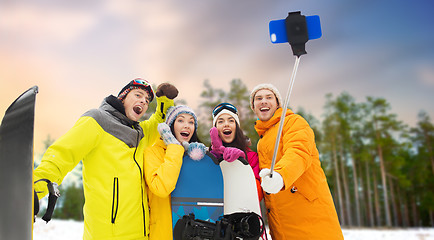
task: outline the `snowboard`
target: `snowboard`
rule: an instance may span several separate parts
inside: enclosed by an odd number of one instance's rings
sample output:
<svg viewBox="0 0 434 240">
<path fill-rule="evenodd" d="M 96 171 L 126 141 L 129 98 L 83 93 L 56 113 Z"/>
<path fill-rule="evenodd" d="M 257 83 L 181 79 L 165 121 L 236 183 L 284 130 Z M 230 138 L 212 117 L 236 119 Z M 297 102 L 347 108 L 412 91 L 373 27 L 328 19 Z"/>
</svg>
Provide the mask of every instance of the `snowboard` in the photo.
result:
<svg viewBox="0 0 434 240">
<path fill-rule="evenodd" d="M 223 175 L 224 183 L 224 215 L 241 212 L 246 213 L 253 212 L 261 216 L 260 206 L 255 177 L 252 169 L 246 160 L 236 160 L 232 162 L 223 161 L 219 163 Z"/>
<path fill-rule="evenodd" d="M 0 126 L 0 190 L 3 194 L 0 198 L 0 239 L 20 239 L 25 240 L 32 239 L 33 215 L 33 199 L 34 195 L 33 184 L 33 151 L 34 121 L 35 103 L 38 87 L 34 86 L 26 91 L 13 102 L 6 111 Z"/>
<path fill-rule="evenodd" d="M 223 199 L 224 195 L 223 184 L 223 178 L 221 170 L 216 159 L 211 153 L 208 152 L 200 161 L 192 160 L 188 155 L 184 156 L 183 161 L 177 183 L 175 188 L 171 195 L 172 219 L 173 227 L 175 226 L 176 222 L 184 216 L 193 213 L 197 219 L 206 221 L 215 222 L 223 215 Z"/>
</svg>

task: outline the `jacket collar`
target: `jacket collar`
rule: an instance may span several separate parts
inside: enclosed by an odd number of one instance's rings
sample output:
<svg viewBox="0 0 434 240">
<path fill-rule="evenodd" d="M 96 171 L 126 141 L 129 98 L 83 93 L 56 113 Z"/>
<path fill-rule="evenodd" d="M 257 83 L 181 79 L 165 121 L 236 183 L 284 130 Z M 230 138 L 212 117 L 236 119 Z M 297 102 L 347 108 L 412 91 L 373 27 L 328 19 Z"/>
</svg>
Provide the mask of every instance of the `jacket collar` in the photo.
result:
<svg viewBox="0 0 434 240">
<path fill-rule="evenodd" d="M 262 137 L 263 134 L 269 129 L 275 125 L 279 122 L 283 111 L 281 107 L 279 108 L 278 108 L 270 119 L 266 121 L 257 120 L 255 124 L 255 130 L 257 131 L 258 135 Z M 287 109 L 285 116 L 291 115 L 294 114 L 290 109 Z"/>
<path fill-rule="evenodd" d="M 136 121 L 134 121 L 128 118 L 125 114 L 125 109 L 122 102 L 119 99 L 112 95 L 110 95 L 104 99 L 100 107 L 103 110 L 108 112 L 112 115 L 117 118 L 124 124 L 130 126 L 134 126 L 136 127 L 140 124 Z"/>
</svg>

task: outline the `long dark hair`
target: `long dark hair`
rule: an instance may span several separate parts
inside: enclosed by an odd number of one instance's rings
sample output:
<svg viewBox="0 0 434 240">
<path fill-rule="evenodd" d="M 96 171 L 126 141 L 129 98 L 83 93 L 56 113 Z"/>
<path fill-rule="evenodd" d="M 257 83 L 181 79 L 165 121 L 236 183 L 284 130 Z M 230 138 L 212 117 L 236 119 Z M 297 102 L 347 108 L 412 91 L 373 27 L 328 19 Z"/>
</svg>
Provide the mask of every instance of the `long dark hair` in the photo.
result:
<svg viewBox="0 0 434 240">
<path fill-rule="evenodd" d="M 199 138 L 197 133 L 197 129 L 195 129 L 195 130 L 189 142 L 189 143 L 193 142 L 197 142 L 201 143 L 200 139 Z"/>
</svg>

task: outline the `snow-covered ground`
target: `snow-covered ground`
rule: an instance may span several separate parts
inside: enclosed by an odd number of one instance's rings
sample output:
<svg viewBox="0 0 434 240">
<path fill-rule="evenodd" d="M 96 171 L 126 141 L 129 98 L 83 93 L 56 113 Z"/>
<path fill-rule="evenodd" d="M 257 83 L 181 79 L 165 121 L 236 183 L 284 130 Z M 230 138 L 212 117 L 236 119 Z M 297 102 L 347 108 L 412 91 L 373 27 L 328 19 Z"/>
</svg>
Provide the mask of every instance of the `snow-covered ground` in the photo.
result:
<svg viewBox="0 0 434 240">
<path fill-rule="evenodd" d="M 434 240 L 434 228 L 417 228 L 415 229 L 396 229 L 392 230 L 382 229 L 343 229 L 343 232 L 345 240 Z M 47 224 L 41 219 L 37 219 L 33 227 L 33 240 L 56 240 L 60 239 L 65 240 L 73 240 L 82 239 L 83 229 L 83 222 L 79 222 L 70 220 L 60 220 L 54 219 Z"/>
</svg>

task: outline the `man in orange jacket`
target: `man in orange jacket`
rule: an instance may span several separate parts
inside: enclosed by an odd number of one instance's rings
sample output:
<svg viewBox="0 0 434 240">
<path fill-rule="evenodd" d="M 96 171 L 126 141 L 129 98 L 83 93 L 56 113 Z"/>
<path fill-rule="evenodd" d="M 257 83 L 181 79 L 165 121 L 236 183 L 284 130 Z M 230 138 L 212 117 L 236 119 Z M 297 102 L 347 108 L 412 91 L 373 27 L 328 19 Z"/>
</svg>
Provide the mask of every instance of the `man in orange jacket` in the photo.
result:
<svg viewBox="0 0 434 240">
<path fill-rule="evenodd" d="M 260 84 L 253 89 L 250 96 L 250 104 L 258 119 L 255 124 L 255 128 L 260 137 L 257 147 L 259 158 L 261 185 L 264 191 L 269 194 L 264 194 L 267 215 L 271 234 L 273 240 L 292 239 L 325 239 L 329 240 L 338 239 L 343 239 L 342 233 L 333 201 L 324 172 L 321 167 L 318 151 L 316 147 L 313 131 L 305 120 L 300 115 L 294 114 L 289 108 L 286 112 L 285 118 L 273 173 L 270 178 L 270 169 L 282 111 L 282 100 L 277 89 L 272 84 Z"/>
</svg>

